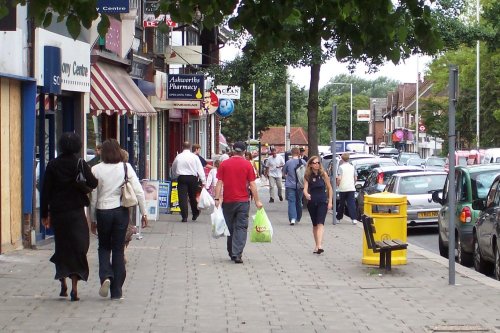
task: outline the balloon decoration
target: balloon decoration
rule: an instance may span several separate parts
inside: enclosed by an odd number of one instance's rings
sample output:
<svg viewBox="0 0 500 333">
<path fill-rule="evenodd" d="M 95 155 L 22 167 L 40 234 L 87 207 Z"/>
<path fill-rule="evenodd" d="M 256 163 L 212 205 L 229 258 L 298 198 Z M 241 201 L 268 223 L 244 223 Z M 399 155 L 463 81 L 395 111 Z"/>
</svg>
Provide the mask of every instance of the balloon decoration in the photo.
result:
<svg viewBox="0 0 500 333">
<path fill-rule="evenodd" d="M 229 99 L 220 99 L 219 102 L 219 106 L 216 112 L 220 117 L 227 117 L 231 115 L 234 111 L 234 104 L 233 100 Z"/>
</svg>

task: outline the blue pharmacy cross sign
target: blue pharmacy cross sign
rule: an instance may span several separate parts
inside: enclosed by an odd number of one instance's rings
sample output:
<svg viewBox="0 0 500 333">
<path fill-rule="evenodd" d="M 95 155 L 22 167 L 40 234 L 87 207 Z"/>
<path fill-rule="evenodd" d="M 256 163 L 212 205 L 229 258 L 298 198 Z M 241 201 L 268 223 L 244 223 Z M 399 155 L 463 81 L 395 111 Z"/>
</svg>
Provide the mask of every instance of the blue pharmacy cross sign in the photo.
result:
<svg viewBox="0 0 500 333">
<path fill-rule="evenodd" d="M 169 74 L 167 82 L 167 99 L 190 100 L 201 100 L 204 95 L 204 75 L 176 74 Z"/>
<path fill-rule="evenodd" d="M 100 13 L 112 14 L 121 13 L 128 13 L 129 11 L 129 0 L 97 0 L 97 11 Z"/>
</svg>

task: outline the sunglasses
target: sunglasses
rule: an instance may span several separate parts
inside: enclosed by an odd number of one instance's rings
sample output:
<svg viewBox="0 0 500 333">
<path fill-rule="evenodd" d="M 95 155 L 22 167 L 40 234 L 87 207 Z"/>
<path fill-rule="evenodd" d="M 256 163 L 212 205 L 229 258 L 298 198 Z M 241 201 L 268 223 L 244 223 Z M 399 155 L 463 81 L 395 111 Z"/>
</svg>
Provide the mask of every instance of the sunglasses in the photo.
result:
<svg viewBox="0 0 500 333">
<path fill-rule="evenodd" d="M 311 162 L 311 164 L 317 164 L 321 163 L 318 161 L 314 161 L 316 162 Z"/>
</svg>

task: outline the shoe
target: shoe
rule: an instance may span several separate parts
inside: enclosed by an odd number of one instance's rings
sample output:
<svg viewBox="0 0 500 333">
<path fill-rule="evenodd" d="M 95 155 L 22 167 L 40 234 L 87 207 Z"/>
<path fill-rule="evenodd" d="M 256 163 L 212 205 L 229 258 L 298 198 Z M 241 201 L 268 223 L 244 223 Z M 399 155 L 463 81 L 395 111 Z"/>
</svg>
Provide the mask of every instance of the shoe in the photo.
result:
<svg viewBox="0 0 500 333">
<path fill-rule="evenodd" d="M 297 220 L 293 219 L 290 221 L 290 225 L 295 225 L 296 221 Z"/>
<path fill-rule="evenodd" d="M 274 203 L 274 199 L 272 198 L 270 198 L 269 203 Z"/>
<path fill-rule="evenodd" d="M 334 225 L 339 224 L 340 224 L 341 220 L 340 220 L 336 218 L 335 219 L 333 223 Z"/>
<path fill-rule="evenodd" d="M 353 219 L 352 222 L 353 225 L 355 225 L 359 222 L 355 219 Z"/>
<path fill-rule="evenodd" d="M 324 249 L 320 248 L 319 248 L 316 253 L 319 254 L 323 253 L 324 251 Z"/>
<path fill-rule="evenodd" d="M 192 221 L 196 221 L 197 218 L 200 214 L 200 212 L 196 213 L 194 213 L 192 219 Z"/>
<path fill-rule="evenodd" d="M 99 290 L 99 295 L 102 297 L 107 297 L 109 292 L 110 286 L 110 284 L 111 282 L 109 278 L 103 281 Z"/>
<path fill-rule="evenodd" d="M 72 290 L 70 293 L 71 301 L 78 301 L 81 299 L 77 296 L 77 292 L 76 292 Z"/>
<path fill-rule="evenodd" d="M 283 197 L 282 196 L 278 196 L 280 201 L 283 201 Z"/>
<path fill-rule="evenodd" d="M 111 300 L 116 301 L 120 300 L 124 300 L 125 298 L 122 296 L 118 297 L 111 297 Z"/>
<path fill-rule="evenodd" d="M 235 256 L 233 260 L 236 264 L 240 264 L 244 262 L 243 261 L 241 257 L 242 256 Z"/>
<path fill-rule="evenodd" d="M 183 218 L 181 222 L 187 222 L 187 218 Z"/>
</svg>

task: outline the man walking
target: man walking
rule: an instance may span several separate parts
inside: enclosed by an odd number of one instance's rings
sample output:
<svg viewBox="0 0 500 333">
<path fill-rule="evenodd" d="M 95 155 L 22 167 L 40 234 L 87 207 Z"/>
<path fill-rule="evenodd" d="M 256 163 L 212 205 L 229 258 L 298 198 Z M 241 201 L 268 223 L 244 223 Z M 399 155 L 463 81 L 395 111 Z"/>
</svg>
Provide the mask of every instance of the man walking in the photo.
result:
<svg viewBox="0 0 500 333">
<path fill-rule="evenodd" d="M 259 199 L 257 188 L 255 182 L 255 172 L 250 162 L 244 158 L 244 153 L 246 149 L 246 144 L 242 142 L 236 142 L 233 147 L 234 151 L 233 156 L 221 163 L 217 172 L 217 178 L 218 180 L 215 191 L 215 206 L 219 207 L 221 199 L 220 195 L 222 190 L 222 207 L 223 213 L 230 235 L 227 239 L 227 250 L 230 257 L 235 263 L 243 263 L 242 256 L 246 242 L 247 236 L 249 209 L 250 203 L 248 189 L 250 189 L 255 205 L 258 209 L 262 208 L 262 204 Z"/>
<path fill-rule="evenodd" d="M 177 176 L 178 184 L 178 194 L 180 210 L 181 210 L 182 222 L 187 222 L 188 212 L 188 199 L 190 204 L 192 213 L 192 220 L 195 221 L 200 213 L 197 207 L 197 203 L 196 196 L 199 184 L 199 179 L 204 187 L 206 181 L 204 169 L 198 156 L 191 152 L 191 144 L 187 141 L 183 143 L 183 152 L 177 155 L 172 165 L 172 173 Z"/>
<path fill-rule="evenodd" d="M 279 200 L 283 202 L 282 191 L 282 169 L 285 163 L 283 157 L 277 154 L 276 148 L 272 147 L 271 150 L 271 156 L 267 160 L 266 166 L 268 169 L 268 174 L 270 189 L 270 198 L 269 202 L 272 203 L 274 202 L 274 190 L 276 186 L 277 192 Z"/>
<path fill-rule="evenodd" d="M 291 149 L 292 158 L 288 160 L 285 164 L 283 171 L 285 175 L 285 196 L 287 200 L 288 204 L 288 218 L 291 225 L 295 225 L 296 222 L 300 222 L 302 215 L 302 208 L 303 188 L 299 184 L 296 171 L 302 163 L 305 166 L 306 163 L 300 158 L 299 154 L 299 148 L 295 147 Z"/>
<path fill-rule="evenodd" d="M 343 153 L 339 165 L 336 179 L 338 188 L 339 196 L 339 202 L 336 219 L 337 224 L 341 222 L 339 221 L 343 218 L 344 208 L 347 203 L 348 213 L 350 217 L 355 217 L 355 200 L 354 195 L 356 190 L 355 187 L 355 183 L 357 179 L 357 173 L 353 165 L 349 161 L 349 153 Z M 352 218 L 352 224 L 357 224 L 357 220 L 354 218 Z"/>
</svg>

